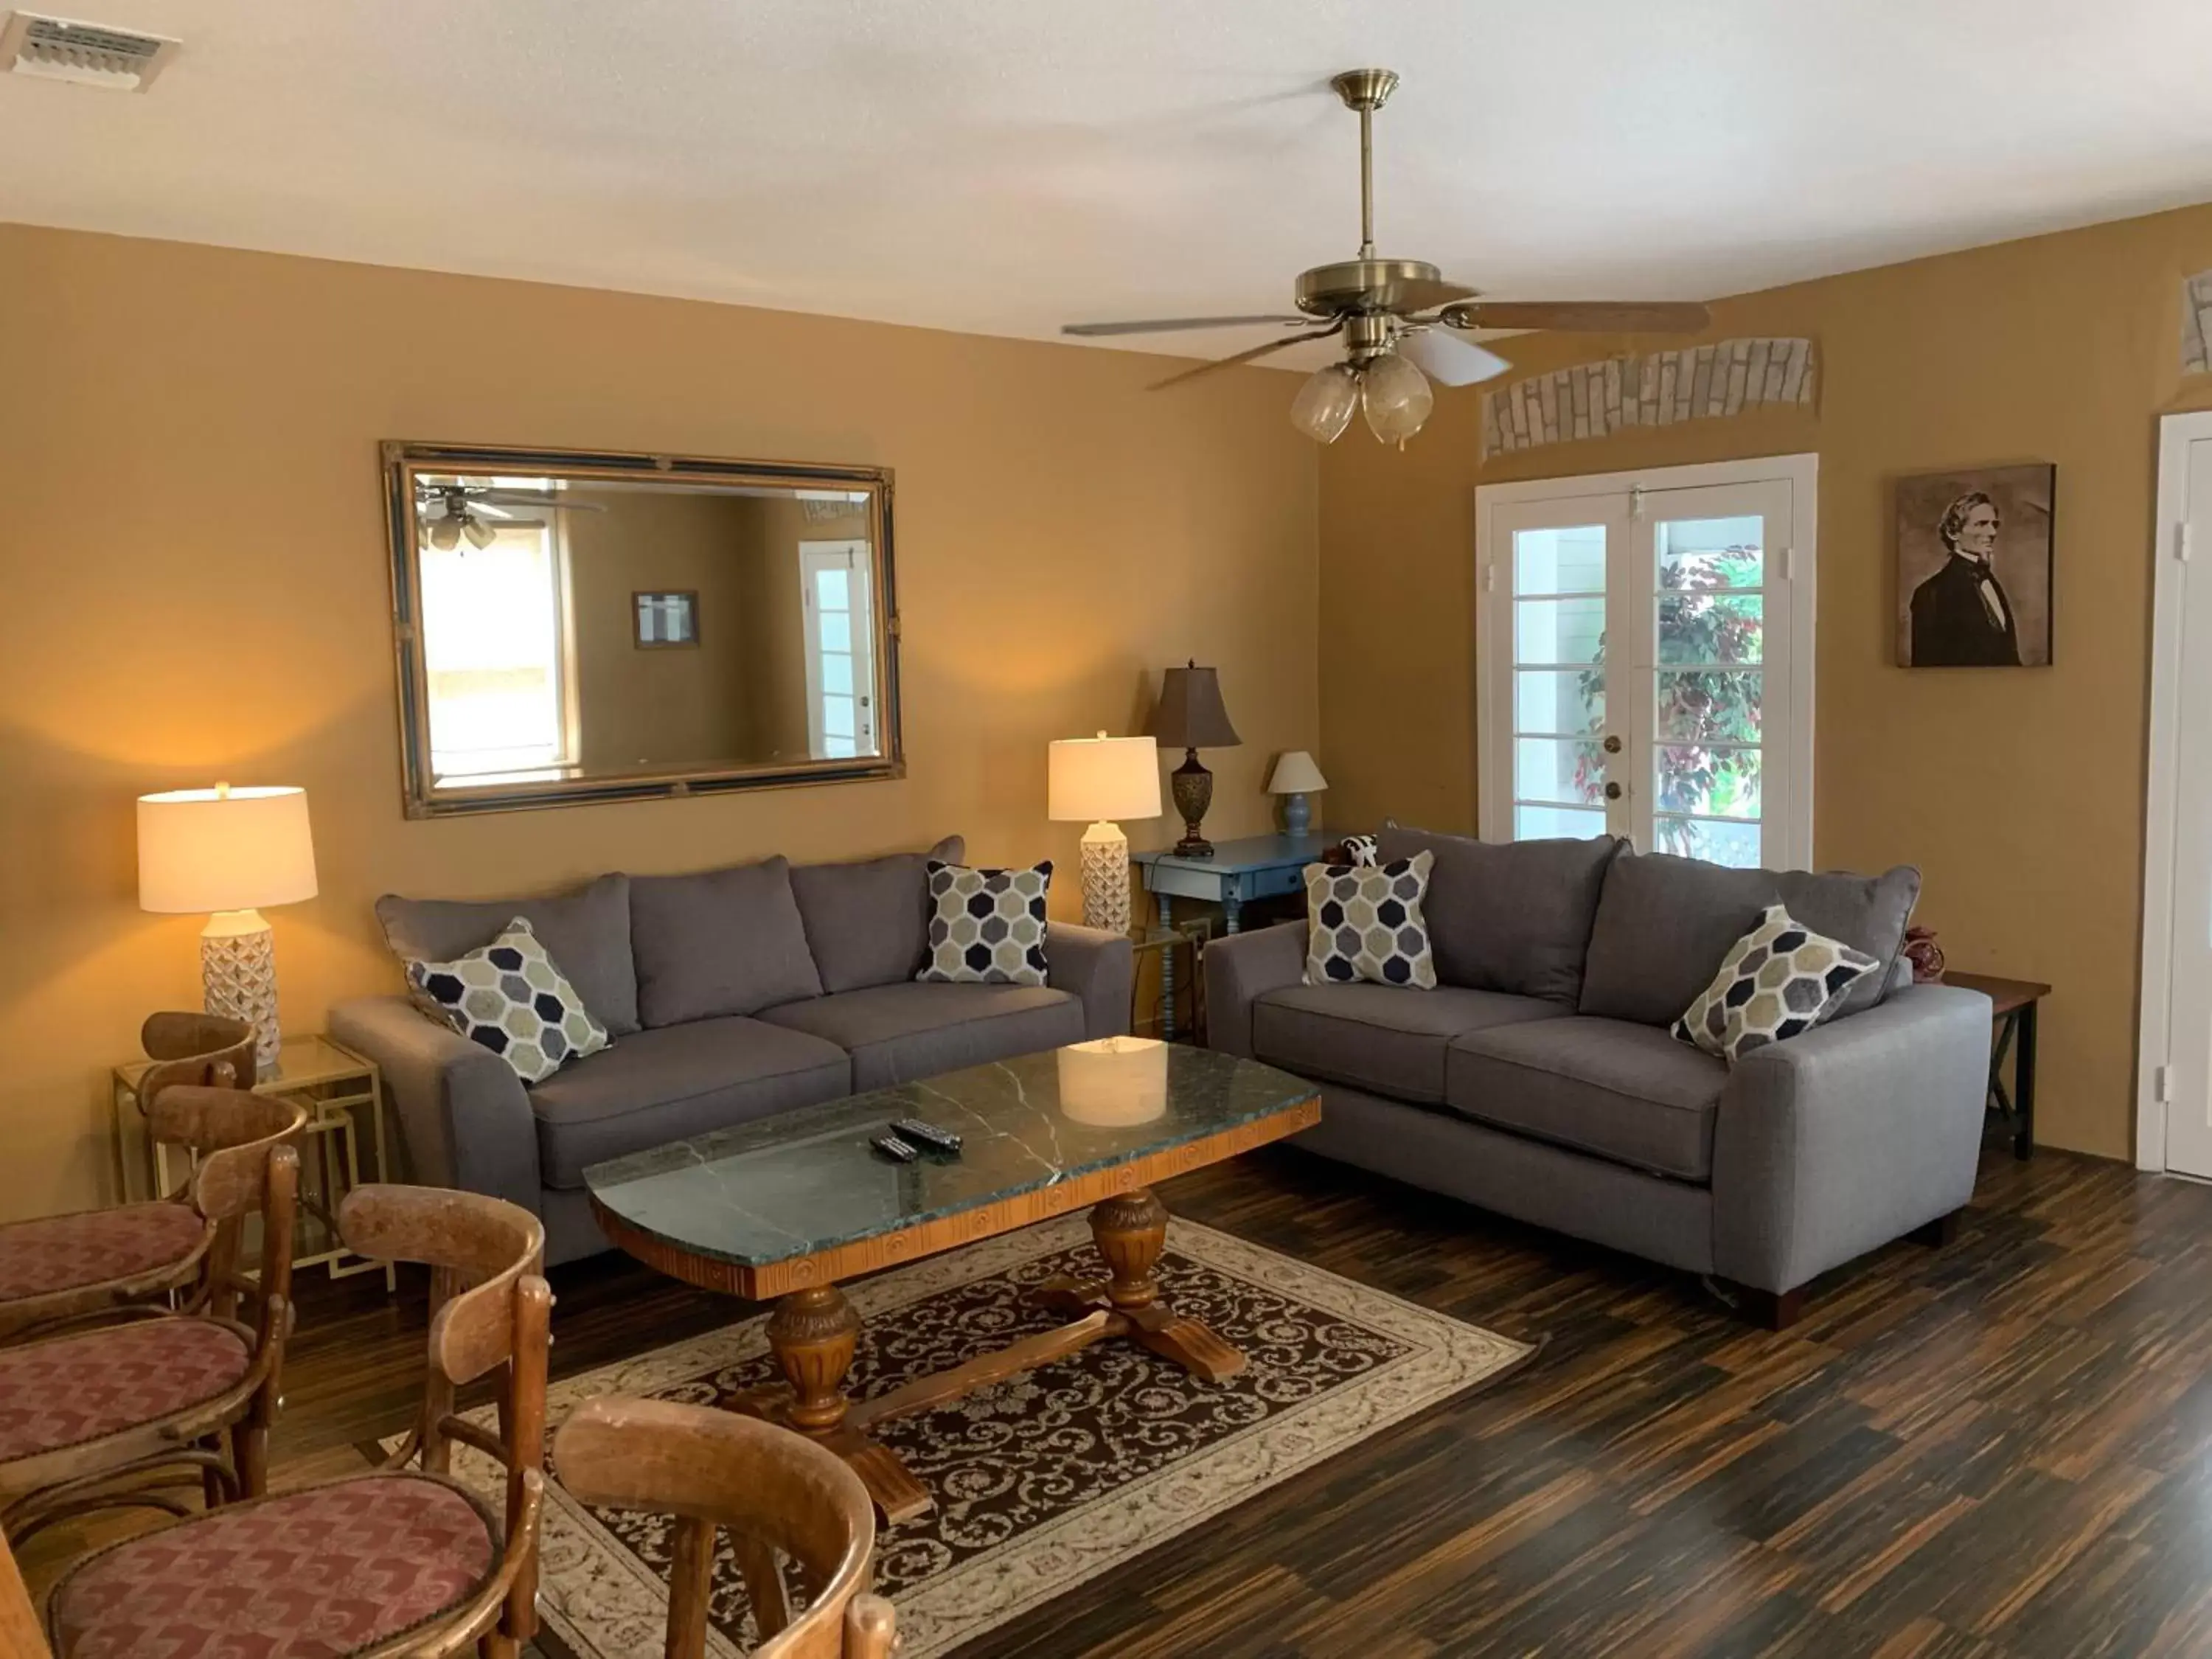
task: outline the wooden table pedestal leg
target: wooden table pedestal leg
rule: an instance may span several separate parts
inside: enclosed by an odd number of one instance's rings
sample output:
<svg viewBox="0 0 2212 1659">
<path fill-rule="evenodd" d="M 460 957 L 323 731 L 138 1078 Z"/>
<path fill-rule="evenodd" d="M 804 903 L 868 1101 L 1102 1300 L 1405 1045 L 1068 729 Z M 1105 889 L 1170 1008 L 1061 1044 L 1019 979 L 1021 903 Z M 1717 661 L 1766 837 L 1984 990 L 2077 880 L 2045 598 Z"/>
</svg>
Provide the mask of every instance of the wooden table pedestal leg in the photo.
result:
<svg viewBox="0 0 2212 1659">
<path fill-rule="evenodd" d="M 860 1321 L 842 1291 L 832 1285 L 793 1291 L 778 1301 L 765 1328 L 769 1347 L 787 1383 L 787 1389 L 763 1390 L 738 1399 L 737 1407 L 804 1433 L 839 1455 L 858 1474 L 889 1522 L 896 1523 L 925 1512 L 932 1506 L 928 1493 L 895 1453 L 848 1425 L 844 1381 L 854 1355 Z"/>
<path fill-rule="evenodd" d="M 1091 1227 L 1108 1275 L 1102 1288 L 1104 1303 L 1127 1325 L 1128 1334 L 1150 1351 L 1172 1361 L 1208 1382 L 1218 1382 L 1243 1370 L 1246 1357 L 1200 1322 L 1176 1315 L 1161 1301 L 1154 1271 L 1165 1246 L 1167 1212 L 1158 1196 L 1146 1188 L 1101 1201 L 1091 1212 Z"/>
</svg>

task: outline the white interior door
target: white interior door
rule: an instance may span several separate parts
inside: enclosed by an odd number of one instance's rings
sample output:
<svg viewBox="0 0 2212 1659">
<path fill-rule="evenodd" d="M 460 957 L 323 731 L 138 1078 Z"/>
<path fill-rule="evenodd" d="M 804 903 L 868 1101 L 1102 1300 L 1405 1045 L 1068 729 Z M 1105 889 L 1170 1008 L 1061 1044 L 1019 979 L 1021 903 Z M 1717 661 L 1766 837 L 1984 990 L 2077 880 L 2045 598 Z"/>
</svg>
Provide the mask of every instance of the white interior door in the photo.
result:
<svg viewBox="0 0 2212 1659">
<path fill-rule="evenodd" d="M 1479 493 L 1480 767 L 1483 834 L 1493 840 L 1620 834 L 1639 847 L 1737 866 L 1802 867 L 1810 863 L 1813 580 L 1812 457 L 1486 488 Z"/>
<path fill-rule="evenodd" d="M 872 611 L 870 544 L 864 541 L 811 542 L 799 544 L 810 750 L 815 758 L 840 758 L 878 753 Z"/>
<path fill-rule="evenodd" d="M 2145 1104 L 2163 1110 L 2163 1167 L 2212 1179 L 2212 573 L 2203 562 L 2212 556 L 2212 435 L 2189 437 L 2190 425 L 2203 430 L 2212 416 L 2170 417 L 2161 459 L 2162 545 L 2158 573 L 2157 641 L 2153 713 L 2151 830 L 2146 877 L 2143 1086 Z M 2147 1134 L 2139 1143 L 2139 1161 L 2155 1168 L 2160 1160 L 2157 1139 Z"/>
</svg>

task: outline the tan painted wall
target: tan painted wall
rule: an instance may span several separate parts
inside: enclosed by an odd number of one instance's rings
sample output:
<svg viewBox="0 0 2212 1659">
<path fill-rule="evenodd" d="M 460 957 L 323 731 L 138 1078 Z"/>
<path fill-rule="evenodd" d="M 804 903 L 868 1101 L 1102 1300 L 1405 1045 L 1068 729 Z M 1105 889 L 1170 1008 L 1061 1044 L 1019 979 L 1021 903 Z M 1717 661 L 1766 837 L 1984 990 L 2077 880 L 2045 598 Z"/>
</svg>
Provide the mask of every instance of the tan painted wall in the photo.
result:
<svg viewBox="0 0 2212 1659">
<path fill-rule="evenodd" d="M 1938 929 L 1952 965 L 2053 982 L 2043 1023 L 2041 1139 L 2114 1158 L 2130 1152 L 2157 414 L 2212 403 L 2212 385 L 2179 375 L 2178 279 L 2212 264 L 2212 208 L 2199 208 L 1818 281 L 1718 305 L 1709 337 L 1810 334 L 1820 349 L 1824 378 L 1818 412 L 1772 411 L 1540 449 L 1480 464 L 1477 394 L 1446 392 L 1429 427 L 1403 453 L 1382 450 L 1357 427 L 1324 455 L 1322 511 L 1323 763 L 1333 826 L 1398 819 L 1462 830 L 1476 821 L 1473 557 L 1477 483 L 1771 453 L 1818 451 L 1820 468 L 1815 793 L 1815 861 L 1865 870 L 1911 861 L 1926 875 L 1919 919 Z M 1889 481 L 1914 471 L 2032 460 L 2057 464 L 2055 665 L 2047 669 L 1907 671 L 1893 666 L 1894 583 Z M 1527 371 L 1590 360 L 1652 342 L 1522 337 L 1499 348 Z"/>
<path fill-rule="evenodd" d="M 396 983 L 368 910 L 380 890 L 491 896 L 615 869 L 679 870 L 781 852 L 817 859 L 919 846 L 957 829 L 980 860 L 1061 860 L 1055 910 L 1079 912 L 1076 826 L 1045 821 L 1045 744 L 1094 728 L 1133 730 L 1160 667 L 1193 655 L 1218 665 L 1246 746 L 1207 756 L 1222 781 L 1210 827 L 1227 836 L 1268 827 L 1261 769 L 1271 751 L 1317 742 L 1315 456 L 1282 418 L 1286 384 L 1276 374 L 1227 375 L 1169 398 L 1144 395 L 1160 363 L 1138 356 L 707 305 L 5 226 L 0 228 L 0 287 L 14 322 L 0 387 L 0 1217 L 94 1202 L 106 1170 L 105 1066 L 130 1055 L 147 1011 L 198 1005 L 197 919 L 150 917 L 136 908 L 132 799 L 143 791 L 214 781 L 299 782 L 310 793 L 322 896 L 272 913 L 289 1026 L 308 1030 L 333 999 Z M 377 441 L 392 437 L 882 464 L 894 466 L 909 776 L 897 781 L 410 823 L 402 819 Z M 1128 827 L 1140 846 L 1173 837 L 1159 821 Z"/>
</svg>

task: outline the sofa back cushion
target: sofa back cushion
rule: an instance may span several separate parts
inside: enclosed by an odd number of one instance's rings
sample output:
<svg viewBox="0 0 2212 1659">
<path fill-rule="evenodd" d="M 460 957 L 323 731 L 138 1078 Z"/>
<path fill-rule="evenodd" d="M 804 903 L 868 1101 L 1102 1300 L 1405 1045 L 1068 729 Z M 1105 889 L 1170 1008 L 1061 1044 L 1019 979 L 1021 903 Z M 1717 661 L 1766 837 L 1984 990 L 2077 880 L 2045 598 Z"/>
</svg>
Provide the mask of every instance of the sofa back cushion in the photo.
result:
<svg viewBox="0 0 2212 1659">
<path fill-rule="evenodd" d="M 699 1019 L 749 1014 L 767 1006 L 822 994 L 823 988 L 794 896 L 788 860 L 780 855 L 760 863 L 677 876 L 638 876 L 631 878 L 631 923 L 640 1018 L 646 1028 L 657 1028 Z"/>
<path fill-rule="evenodd" d="M 795 866 L 789 877 L 806 939 L 824 991 L 832 994 L 914 980 L 928 952 L 927 926 L 932 909 L 926 866 L 932 860 L 957 865 L 964 861 L 964 838 L 955 835 L 940 841 L 926 854 L 901 854 L 857 862 Z"/>
<path fill-rule="evenodd" d="M 607 874 L 572 892 L 544 897 L 482 901 L 422 900 L 385 894 L 374 907 L 390 948 L 401 961 L 450 962 L 489 945 L 518 916 L 527 921 L 538 939 L 569 981 L 590 1013 L 617 1039 L 640 1030 L 639 984 L 632 953 L 631 884 L 627 875 Z"/>
<path fill-rule="evenodd" d="M 1874 957 L 1884 970 L 1859 981 L 1838 1011 L 1838 1018 L 1873 1006 L 1881 1000 L 1921 884 L 1918 870 L 1899 866 L 1876 878 L 1849 873 L 1738 870 L 1670 854 L 1622 853 L 1606 872 L 1584 972 L 1579 1006 L 1582 1014 L 1665 1025 L 1680 1017 L 1705 988 L 1733 945 L 1755 925 L 1766 906 L 1778 902 L 1811 929 Z"/>
<path fill-rule="evenodd" d="M 1440 983 L 1576 1004 L 1582 985 L 1584 960 L 1607 867 L 1622 844 L 1611 837 L 1493 843 L 1390 824 L 1379 832 L 1377 857 L 1387 862 L 1431 851 L 1435 858 L 1425 907 Z"/>
</svg>

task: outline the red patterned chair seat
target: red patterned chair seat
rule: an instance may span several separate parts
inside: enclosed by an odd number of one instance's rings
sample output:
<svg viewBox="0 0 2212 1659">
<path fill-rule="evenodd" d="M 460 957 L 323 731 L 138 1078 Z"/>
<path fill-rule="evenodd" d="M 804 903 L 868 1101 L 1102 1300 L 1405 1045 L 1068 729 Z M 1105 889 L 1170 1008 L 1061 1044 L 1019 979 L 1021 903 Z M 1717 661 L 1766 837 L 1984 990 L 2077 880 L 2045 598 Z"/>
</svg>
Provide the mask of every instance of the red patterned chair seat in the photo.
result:
<svg viewBox="0 0 2212 1659">
<path fill-rule="evenodd" d="M 489 1581 L 497 1553 L 491 1521 L 460 1488 L 435 1476 L 406 1473 L 372 1474 L 222 1510 L 114 1546 L 79 1563 L 54 1589 L 50 1608 L 58 1654 L 78 1659 L 340 1659 L 462 1606 Z"/>
<path fill-rule="evenodd" d="M 244 1377 L 252 1363 L 248 1344 L 235 1331 L 211 1321 L 190 1317 L 158 1317 L 0 1351 L 0 1462 L 75 1445 L 166 1417 L 218 1395 Z"/>
<path fill-rule="evenodd" d="M 0 1225 L 0 1303 L 140 1275 L 188 1258 L 201 1242 L 206 1223 L 187 1205 L 160 1200 L 102 1210 L 76 1212 Z"/>
</svg>

